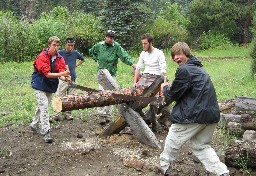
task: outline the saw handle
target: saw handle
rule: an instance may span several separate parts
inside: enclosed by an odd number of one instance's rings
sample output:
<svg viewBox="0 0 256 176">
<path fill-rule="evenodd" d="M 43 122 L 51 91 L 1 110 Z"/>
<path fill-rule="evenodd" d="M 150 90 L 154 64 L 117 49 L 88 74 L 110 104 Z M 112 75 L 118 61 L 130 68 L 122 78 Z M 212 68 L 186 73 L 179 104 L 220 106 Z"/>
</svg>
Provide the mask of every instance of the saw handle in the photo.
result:
<svg viewBox="0 0 256 176">
<path fill-rule="evenodd" d="M 70 74 L 69 76 L 65 76 L 65 81 L 70 83 L 71 81 L 71 79 Z M 66 70 L 69 71 L 70 71 L 69 68 L 68 64 L 67 66 L 66 64 Z"/>
</svg>

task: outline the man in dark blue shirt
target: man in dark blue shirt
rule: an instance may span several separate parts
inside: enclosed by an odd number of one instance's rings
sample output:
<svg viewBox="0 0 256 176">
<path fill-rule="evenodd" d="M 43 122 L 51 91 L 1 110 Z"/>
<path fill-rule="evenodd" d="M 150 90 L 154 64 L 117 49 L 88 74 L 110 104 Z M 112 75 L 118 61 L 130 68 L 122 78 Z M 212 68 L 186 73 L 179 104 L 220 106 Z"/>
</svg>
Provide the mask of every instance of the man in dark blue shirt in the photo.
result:
<svg viewBox="0 0 256 176">
<path fill-rule="evenodd" d="M 74 84 L 77 77 L 76 72 L 76 67 L 80 66 L 84 61 L 85 60 L 83 56 L 76 50 L 74 50 L 75 40 L 72 38 L 67 38 L 65 44 L 65 49 L 63 49 L 58 51 L 61 56 L 64 57 L 66 65 L 68 65 L 70 72 L 71 80 L 73 84 Z M 59 83 L 58 90 L 57 88 L 56 96 L 60 96 L 61 97 L 66 95 L 75 94 L 76 92 L 76 88 L 69 87 L 69 83 L 60 80 Z M 64 119 L 71 120 L 73 120 L 73 118 L 70 111 L 68 111 L 63 114 L 64 115 Z M 61 114 L 59 113 L 54 113 L 54 118 L 56 121 L 61 120 Z M 80 60 L 77 64 L 76 60 L 78 59 Z"/>
</svg>

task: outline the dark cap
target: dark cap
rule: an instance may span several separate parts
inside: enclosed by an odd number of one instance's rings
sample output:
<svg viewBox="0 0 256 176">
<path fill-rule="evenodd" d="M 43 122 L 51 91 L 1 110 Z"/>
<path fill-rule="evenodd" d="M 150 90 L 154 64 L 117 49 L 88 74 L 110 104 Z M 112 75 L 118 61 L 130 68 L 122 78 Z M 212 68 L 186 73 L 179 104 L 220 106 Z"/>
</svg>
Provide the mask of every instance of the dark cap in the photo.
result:
<svg viewBox="0 0 256 176">
<path fill-rule="evenodd" d="M 115 35 L 115 31 L 111 30 L 107 30 L 105 33 L 105 37 L 106 36 L 110 37 L 115 38 L 116 34 Z"/>
<path fill-rule="evenodd" d="M 75 39 L 73 38 L 67 38 L 66 41 L 66 43 L 75 43 Z"/>
</svg>

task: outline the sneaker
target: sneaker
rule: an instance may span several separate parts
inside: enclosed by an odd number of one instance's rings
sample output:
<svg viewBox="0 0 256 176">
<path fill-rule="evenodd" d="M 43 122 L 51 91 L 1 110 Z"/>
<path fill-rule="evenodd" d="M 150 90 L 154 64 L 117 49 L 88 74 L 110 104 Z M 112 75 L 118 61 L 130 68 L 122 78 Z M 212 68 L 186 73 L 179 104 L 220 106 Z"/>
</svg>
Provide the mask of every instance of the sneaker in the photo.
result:
<svg viewBox="0 0 256 176">
<path fill-rule="evenodd" d="M 165 170 L 164 176 L 170 176 L 171 170 L 171 164 L 166 171 Z"/>
<path fill-rule="evenodd" d="M 47 132 L 44 136 L 43 138 L 46 144 L 47 143 L 52 143 L 53 142 L 53 138 L 51 136 L 50 132 Z"/>
<path fill-rule="evenodd" d="M 220 176 L 229 176 L 229 173 L 223 173 L 225 174 L 221 174 Z"/>
</svg>

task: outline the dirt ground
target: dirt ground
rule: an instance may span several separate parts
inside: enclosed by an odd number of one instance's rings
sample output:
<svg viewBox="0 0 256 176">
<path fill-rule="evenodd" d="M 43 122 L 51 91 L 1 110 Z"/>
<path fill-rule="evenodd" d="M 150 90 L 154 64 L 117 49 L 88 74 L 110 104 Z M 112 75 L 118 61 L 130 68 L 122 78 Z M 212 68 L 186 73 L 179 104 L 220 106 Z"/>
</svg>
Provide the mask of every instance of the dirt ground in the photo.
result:
<svg viewBox="0 0 256 176">
<path fill-rule="evenodd" d="M 54 141 L 52 144 L 45 144 L 41 136 L 30 131 L 28 124 L 19 126 L 10 125 L 0 128 L 0 175 L 9 176 L 23 175 L 26 176 L 36 176 L 40 175 L 45 176 L 98 176 L 102 175 L 107 176 L 153 176 L 162 175 L 155 173 L 154 166 L 157 164 L 161 149 L 153 148 L 142 144 L 131 134 L 116 134 L 106 138 L 99 138 L 94 132 L 103 128 L 98 124 L 99 120 L 92 114 L 88 121 L 83 121 L 81 117 L 76 116 L 73 121 L 65 121 L 55 122 L 51 124 Z M 183 147 L 178 158 L 174 163 L 172 175 L 181 176 L 213 176 L 213 174 L 207 173 L 203 166 L 191 152 L 188 144 Z M 250 173 L 244 174 L 238 169 L 234 168 L 230 168 L 230 172 L 231 176 L 249 175 L 256 175 L 256 171 L 249 170 Z M 168 128 L 156 134 L 163 147 L 165 137 L 167 133 Z M 222 160 L 224 157 L 223 155 L 222 144 L 214 143 L 214 147 Z"/>
</svg>

